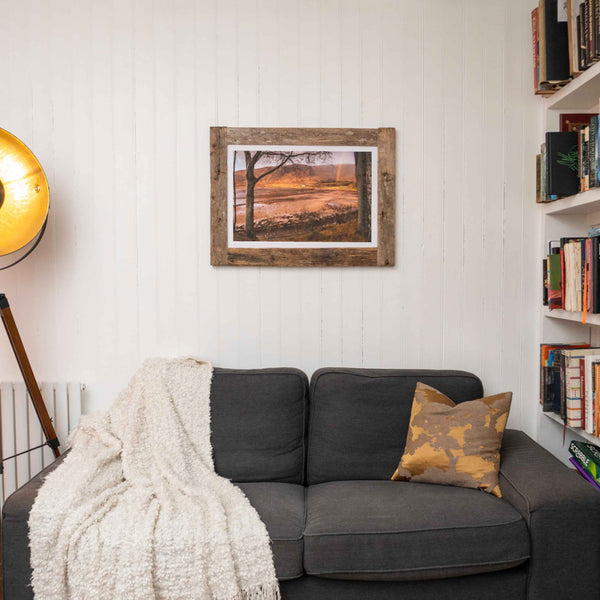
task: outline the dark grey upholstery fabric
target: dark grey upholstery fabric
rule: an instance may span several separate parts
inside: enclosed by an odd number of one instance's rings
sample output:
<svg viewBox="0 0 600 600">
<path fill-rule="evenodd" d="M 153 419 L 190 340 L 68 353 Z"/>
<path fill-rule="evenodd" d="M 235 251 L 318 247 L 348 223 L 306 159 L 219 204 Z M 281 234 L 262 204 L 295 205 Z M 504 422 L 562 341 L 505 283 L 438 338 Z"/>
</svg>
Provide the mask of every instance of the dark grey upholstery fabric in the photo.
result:
<svg viewBox="0 0 600 600">
<path fill-rule="evenodd" d="M 520 565 L 529 558 L 529 537 L 526 524 L 519 512 L 506 502 L 479 490 L 420 483 L 363 480 L 325 483 L 309 487 L 308 494 L 304 565 L 308 574 L 339 579 L 382 580 L 409 580 L 442 578 L 507 569 Z"/>
<path fill-rule="evenodd" d="M 517 508 L 527 521 L 530 529 L 532 555 L 530 566 L 528 600 L 561 600 L 571 598 L 579 600 L 598 600 L 600 595 L 600 494 L 593 487 L 522 432 L 508 429 L 504 437 L 501 456 L 500 485 L 504 498 Z"/>
<path fill-rule="evenodd" d="M 271 538 L 277 576 L 281 579 L 297 578 L 303 574 L 303 540 L 302 536 L 305 520 L 305 487 L 300 485 L 271 482 L 263 483 L 244 483 L 238 484 L 261 517 Z M 29 586 L 31 575 L 27 522 L 32 505 L 45 476 L 60 464 L 66 455 L 63 455 L 49 467 L 8 498 L 3 507 L 2 544 L 2 563 L 4 600 L 29 600 L 33 598 L 32 590 Z"/>
<path fill-rule="evenodd" d="M 298 579 L 281 583 L 282 600 L 526 600 L 526 591 L 527 571 L 523 566 L 505 571 L 437 580 L 397 582 L 381 582 L 347 581 L 327 579 L 307 575 Z M 546 600 L 567 600 L 575 596 L 551 596 Z"/>
<path fill-rule="evenodd" d="M 288 368 L 249 370 L 234 370 L 215 368 L 211 390 L 211 422 L 215 469 L 221 475 L 238 482 L 257 481 L 275 481 L 302 484 L 303 480 L 308 381 L 306 375 L 300 370 Z"/>
<path fill-rule="evenodd" d="M 2 572 L 3 600 L 33 600 L 33 592 L 29 585 L 31 576 L 29 542 L 27 522 L 32 505 L 45 476 L 56 468 L 68 454 L 64 453 L 50 465 L 26 484 L 14 493 L 5 501 L 2 511 Z"/>
<path fill-rule="evenodd" d="M 310 388 L 310 413 L 308 439 L 308 484 L 330 481 L 366 479 L 389 479 L 394 472 L 403 453 L 414 392 L 417 381 L 433 386 L 457 403 L 483 397 L 482 383 L 474 374 L 458 371 L 354 369 L 327 368 L 316 371 L 312 376 Z"/>
<path fill-rule="evenodd" d="M 271 482 L 263 483 L 255 482 L 237 484 L 245 494 L 252 505 L 258 512 L 267 529 L 271 540 L 274 560 L 277 576 L 280 580 L 284 580 L 303 576 L 303 535 L 305 520 L 305 496 L 306 488 L 300 485 Z"/>
</svg>

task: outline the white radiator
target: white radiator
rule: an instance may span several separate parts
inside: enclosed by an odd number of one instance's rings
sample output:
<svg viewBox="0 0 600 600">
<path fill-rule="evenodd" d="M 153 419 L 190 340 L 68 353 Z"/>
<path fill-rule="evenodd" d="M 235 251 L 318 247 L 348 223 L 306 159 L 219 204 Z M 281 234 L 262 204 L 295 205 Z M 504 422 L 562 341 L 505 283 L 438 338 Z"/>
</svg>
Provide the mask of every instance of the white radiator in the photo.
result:
<svg viewBox="0 0 600 600">
<path fill-rule="evenodd" d="M 39 445 L 46 441 L 42 433 L 41 427 L 25 385 L 23 382 L 10 383 L 1 382 L 0 387 L 0 426 L 2 450 L 2 457 L 5 458 Z M 69 434 L 78 424 L 81 413 L 81 385 L 77 383 L 55 383 L 40 383 L 41 392 L 61 445 L 60 449 L 62 454 Z M 0 505 L 14 491 L 28 481 L 54 460 L 53 451 L 47 446 L 4 462 L 4 472 L 1 479 Z"/>
</svg>

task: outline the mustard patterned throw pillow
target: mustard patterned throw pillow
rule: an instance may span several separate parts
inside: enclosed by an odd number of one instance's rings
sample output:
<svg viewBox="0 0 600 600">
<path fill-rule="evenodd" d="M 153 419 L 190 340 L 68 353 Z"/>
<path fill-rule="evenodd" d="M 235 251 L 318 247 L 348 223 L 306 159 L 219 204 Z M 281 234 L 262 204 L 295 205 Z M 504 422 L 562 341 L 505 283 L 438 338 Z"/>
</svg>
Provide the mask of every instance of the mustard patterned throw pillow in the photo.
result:
<svg viewBox="0 0 600 600">
<path fill-rule="evenodd" d="M 512 396 L 511 392 L 504 393 L 455 405 L 453 401 L 434 388 L 418 382 L 415 390 L 405 450 L 392 479 L 442 484 L 481 489 L 502 498 L 498 479 L 501 443 L 509 412 Z"/>
</svg>

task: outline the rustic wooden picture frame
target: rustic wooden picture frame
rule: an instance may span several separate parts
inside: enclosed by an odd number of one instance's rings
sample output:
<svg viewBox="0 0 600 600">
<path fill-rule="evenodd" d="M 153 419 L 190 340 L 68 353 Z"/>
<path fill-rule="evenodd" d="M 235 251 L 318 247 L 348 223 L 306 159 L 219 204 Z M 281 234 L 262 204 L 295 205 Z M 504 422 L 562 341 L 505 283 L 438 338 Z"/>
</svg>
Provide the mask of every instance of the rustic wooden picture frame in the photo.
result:
<svg viewBox="0 0 600 600">
<path fill-rule="evenodd" d="M 247 128 L 211 127 L 210 135 L 211 185 L 211 265 L 266 266 L 393 266 L 395 259 L 395 128 L 361 129 L 329 128 Z M 377 151 L 377 245 L 373 247 L 255 247 L 230 247 L 228 240 L 228 149 L 229 145 L 304 146 L 376 147 Z"/>
</svg>

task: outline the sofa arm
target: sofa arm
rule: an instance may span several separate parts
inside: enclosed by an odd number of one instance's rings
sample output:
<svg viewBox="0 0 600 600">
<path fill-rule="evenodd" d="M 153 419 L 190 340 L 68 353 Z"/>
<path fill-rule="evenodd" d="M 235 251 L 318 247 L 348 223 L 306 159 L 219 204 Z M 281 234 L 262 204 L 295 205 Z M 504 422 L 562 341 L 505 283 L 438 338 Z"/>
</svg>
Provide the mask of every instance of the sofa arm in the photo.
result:
<svg viewBox="0 0 600 600">
<path fill-rule="evenodd" d="M 28 524 L 29 514 L 39 490 L 46 476 L 58 466 L 64 459 L 66 452 L 27 483 L 16 491 L 5 501 L 2 511 L 2 572 L 3 600 L 33 600 L 33 590 L 30 585 L 31 575 Z"/>
<path fill-rule="evenodd" d="M 574 598 L 578 600 L 598 600 L 600 594 L 600 492 L 521 431 L 506 430 L 503 441 L 500 474 L 500 485 L 503 498 L 512 504 L 523 516 L 529 527 L 531 546 L 528 583 L 528 600 L 544 600 Z"/>
</svg>

